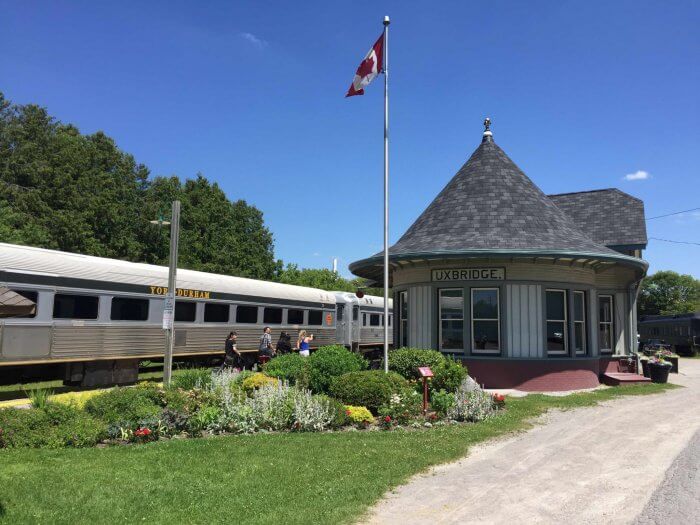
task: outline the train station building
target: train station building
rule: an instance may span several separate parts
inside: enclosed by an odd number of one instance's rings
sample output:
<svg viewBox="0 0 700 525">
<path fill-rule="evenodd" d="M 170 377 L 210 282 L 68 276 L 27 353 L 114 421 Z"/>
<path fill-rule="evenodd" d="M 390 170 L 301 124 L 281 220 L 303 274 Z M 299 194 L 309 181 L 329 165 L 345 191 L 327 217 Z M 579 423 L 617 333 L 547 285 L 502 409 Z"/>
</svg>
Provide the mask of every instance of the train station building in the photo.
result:
<svg viewBox="0 0 700 525">
<path fill-rule="evenodd" d="M 546 196 L 495 143 L 487 124 L 482 140 L 475 152 L 395 245 L 390 248 L 390 279 L 394 300 L 394 346 L 430 348 L 455 356 L 467 365 L 471 376 L 487 387 L 537 391 L 578 389 L 598 386 L 604 373 L 617 370 L 617 361 L 637 346 L 636 304 L 640 283 L 649 265 L 641 258 L 647 242 L 643 202 L 615 188 Z M 355 274 L 381 283 L 383 275 L 383 259 L 381 253 L 349 265 Z"/>
</svg>

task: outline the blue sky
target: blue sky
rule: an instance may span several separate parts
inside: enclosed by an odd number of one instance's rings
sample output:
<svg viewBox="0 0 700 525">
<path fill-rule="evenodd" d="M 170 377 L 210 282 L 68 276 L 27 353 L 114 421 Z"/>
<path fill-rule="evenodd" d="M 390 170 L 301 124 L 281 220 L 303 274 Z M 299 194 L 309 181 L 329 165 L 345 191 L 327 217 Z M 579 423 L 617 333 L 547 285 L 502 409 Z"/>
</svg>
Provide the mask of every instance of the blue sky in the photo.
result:
<svg viewBox="0 0 700 525">
<path fill-rule="evenodd" d="M 381 32 L 382 16 L 391 15 L 391 240 L 397 240 L 480 143 L 483 117 L 491 116 L 495 140 L 546 194 L 616 187 L 644 200 L 649 217 L 700 206 L 700 102 L 700 5 L 696 2 L 361 2 L 58 2 L 0 1 L 0 88 L 14 103 L 40 103 L 61 120 L 74 123 L 86 134 L 102 129 L 155 174 L 193 177 L 198 172 L 219 183 L 231 199 L 243 198 L 261 209 L 275 237 L 277 257 L 308 267 L 327 267 L 335 255 L 345 276 L 348 263 L 382 249 L 382 79 L 371 85 L 364 97 L 343 98 L 358 63 Z M 700 246 L 650 240 L 645 255 L 653 270 L 670 269 L 700 277 Z M 700 211 L 649 221 L 648 236 L 700 244 Z M 644 171 L 649 176 L 629 181 L 624 176 Z"/>
</svg>

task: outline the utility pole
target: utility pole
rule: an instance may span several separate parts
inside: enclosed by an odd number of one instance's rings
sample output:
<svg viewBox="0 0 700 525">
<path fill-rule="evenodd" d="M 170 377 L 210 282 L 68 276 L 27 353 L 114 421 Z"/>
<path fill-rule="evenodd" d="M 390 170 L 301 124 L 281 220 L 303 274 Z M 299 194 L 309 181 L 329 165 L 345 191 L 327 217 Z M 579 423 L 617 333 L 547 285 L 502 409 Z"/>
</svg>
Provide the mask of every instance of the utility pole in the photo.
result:
<svg viewBox="0 0 700 525">
<path fill-rule="evenodd" d="M 166 341 L 164 356 L 164 365 L 163 380 L 164 386 L 169 386 L 171 381 L 174 341 L 174 321 L 176 286 L 176 280 L 178 256 L 179 233 L 180 211 L 180 201 L 176 200 L 172 202 L 171 222 L 163 221 L 162 215 L 159 220 L 149 221 L 154 224 L 163 225 L 170 224 L 171 229 L 170 238 L 169 272 L 168 279 L 168 287 L 166 295 L 163 316 L 163 322 L 162 326 L 165 331 Z"/>
</svg>

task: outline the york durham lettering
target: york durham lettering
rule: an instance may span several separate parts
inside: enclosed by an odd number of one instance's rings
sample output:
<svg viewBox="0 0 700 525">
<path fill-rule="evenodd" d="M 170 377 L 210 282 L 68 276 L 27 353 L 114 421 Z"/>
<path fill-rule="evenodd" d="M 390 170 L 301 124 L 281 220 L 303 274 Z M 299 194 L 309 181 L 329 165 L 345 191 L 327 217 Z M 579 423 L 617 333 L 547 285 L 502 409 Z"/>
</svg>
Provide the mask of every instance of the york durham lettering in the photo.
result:
<svg viewBox="0 0 700 525">
<path fill-rule="evenodd" d="M 463 269 L 441 269 L 432 271 L 432 281 L 462 281 L 485 280 L 503 280 L 505 277 L 505 268 L 465 268 Z"/>
<path fill-rule="evenodd" d="M 174 294 L 178 297 L 184 297 L 198 299 L 210 299 L 210 292 L 197 290 L 176 288 L 176 293 Z M 150 293 L 156 295 L 166 295 L 168 292 L 168 287 L 156 286 L 150 286 Z"/>
</svg>

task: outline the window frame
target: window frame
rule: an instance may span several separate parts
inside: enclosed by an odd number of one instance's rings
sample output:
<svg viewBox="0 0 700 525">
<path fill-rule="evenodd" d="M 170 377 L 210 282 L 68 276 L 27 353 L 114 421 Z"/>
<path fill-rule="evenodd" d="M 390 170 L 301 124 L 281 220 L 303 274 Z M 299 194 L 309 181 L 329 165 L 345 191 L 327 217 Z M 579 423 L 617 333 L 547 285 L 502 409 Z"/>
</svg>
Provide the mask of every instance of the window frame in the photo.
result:
<svg viewBox="0 0 700 525">
<path fill-rule="evenodd" d="M 68 321 L 98 321 L 100 317 L 100 297 L 101 296 L 87 293 L 81 293 L 63 292 L 55 292 L 52 299 L 51 320 Z M 88 297 L 96 299 L 96 312 L 95 317 L 86 318 L 84 317 L 55 317 L 56 299 L 59 296 L 73 296 Z"/>
<path fill-rule="evenodd" d="M 180 300 L 176 299 L 175 302 L 175 306 L 173 314 L 173 322 L 182 323 L 197 323 L 197 302 L 195 301 Z M 194 315 L 192 320 L 177 320 L 177 304 L 190 304 L 194 306 Z"/>
<path fill-rule="evenodd" d="M 614 354 L 615 338 L 615 325 L 614 298 L 612 294 L 598 294 L 598 344 L 600 353 L 610 354 Z M 602 298 L 608 298 L 610 303 L 610 321 L 602 321 L 600 318 L 600 302 Z M 611 348 L 603 348 L 601 342 L 600 336 L 601 332 L 600 327 L 605 324 L 610 326 L 610 344 Z"/>
<path fill-rule="evenodd" d="M 148 322 L 150 315 L 150 306 L 151 301 L 149 299 L 145 299 L 141 297 L 117 296 L 112 296 L 109 302 L 110 309 L 109 314 L 109 322 L 136 322 L 143 323 Z M 146 307 L 146 315 L 145 319 L 116 319 L 113 317 L 114 307 L 114 300 L 141 301 L 145 301 L 147 306 Z"/>
<path fill-rule="evenodd" d="M 408 290 L 404 290 L 399 292 L 398 302 L 399 306 L 399 338 L 400 346 L 404 347 L 408 346 Z M 405 308 L 405 316 L 404 313 L 404 306 Z"/>
<path fill-rule="evenodd" d="M 547 288 L 545 291 L 544 311 L 545 323 L 545 349 L 548 355 L 560 356 L 564 355 L 568 355 L 569 351 L 568 330 L 569 315 L 568 308 L 568 291 L 565 289 Z M 557 292 L 563 294 L 564 315 L 564 319 L 549 319 L 547 313 L 547 292 Z M 563 323 L 563 336 L 564 350 L 552 350 L 548 349 L 547 326 L 549 322 L 558 323 Z"/>
<path fill-rule="evenodd" d="M 290 324 L 296 326 L 300 326 L 304 324 L 304 309 L 292 308 L 288 308 L 287 311 L 287 324 Z M 289 316 L 290 312 L 300 312 L 301 314 L 301 321 L 299 322 L 293 322 L 289 320 Z"/>
<path fill-rule="evenodd" d="M 382 326 L 381 319 L 381 315 L 377 313 L 370 313 L 369 316 L 369 326 L 372 327 L 378 327 Z M 376 319 L 376 323 L 374 322 Z"/>
<path fill-rule="evenodd" d="M 259 307 L 255 305 L 245 304 L 236 304 L 236 312 L 235 323 L 237 324 L 250 325 L 254 325 L 259 324 L 259 320 L 260 316 Z M 239 321 L 239 311 L 240 313 L 242 308 L 246 310 L 249 309 L 255 310 L 255 321 L 253 322 L 243 321 Z"/>
<path fill-rule="evenodd" d="M 264 306 L 263 309 L 263 325 L 281 325 L 283 320 L 284 308 L 280 307 L 272 306 Z M 279 321 L 275 320 L 269 320 L 266 316 L 268 313 L 275 314 L 275 318 L 277 318 L 277 313 L 279 313 Z"/>
<path fill-rule="evenodd" d="M 18 294 L 27 299 L 35 303 L 34 313 L 30 315 L 20 315 L 0 317 L 5 320 L 30 319 L 36 319 L 38 315 L 39 311 L 39 296 L 40 292 L 37 290 L 10 287 L 9 289 L 13 292 Z M 26 293 L 37 295 L 35 299 L 31 299 L 23 294 Z"/>
<path fill-rule="evenodd" d="M 438 288 L 437 291 L 438 336 L 438 351 L 445 353 L 459 354 L 465 352 L 464 324 L 466 320 L 464 295 L 464 289 L 459 287 L 451 287 L 449 288 Z M 456 291 L 460 292 L 462 301 L 462 315 L 461 319 L 462 325 L 462 348 L 443 349 L 443 321 L 460 321 L 460 319 L 453 318 L 447 319 L 443 319 L 441 297 L 442 299 L 442 293 L 448 291 Z"/>
<path fill-rule="evenodd" d="M 500 287 L 474 287 L 470 289 L 470 337 L 471 353 L 481 355 L 499 355 L 502 351 L 501 317 L 500 312 L 501 305 L 500 298 Z M 498 349 L 476 349 L 476 342 L 474 337 L 475 333 L 474 326 L 474 321 L 496 321 L 498 337 Z M 474 291 L 490 291 L 495 289 L 497 300 L 497 319 L 485 318 L 474 319 Z"/>
<path fill-rule="evenodd" d="M 230 319 L 231 313 L 231 305 L 227 303 L 213 302 L 205 302 L 203 309 L 203 315 L 202 319 L 204 323 L 210 323 L 219 325 L 220 324 L 228 323 Z M 226 320 L 222 321 L 215 321 L 207 320 L 207 307 L 211 305 L 217 307 L 224 307 L 228 308 Z"/>
<path fill-rule="evenodd" d="M 569 351 L 569 295 L 565 288 L 545 288 L 544 295 L 544 348 L 548 355 L 568 355 Z M 558 292 L 564 294 L 564 299 L 562 303 L 564 306 L 564 319 L 550 319 L 547 315 L 547 292 Z M 547 346 L 549 342 L 547 335 L 547 325 L 550 323 L 562 323 L 564 326 L 564 332 L 562 336 L 562 341 L 564 341 L 564 350 L 550 350 Z"/>
<path fill-rule="evenodd" d="M 576 355 L 587 355 L 587 310 L 586 292 L 582 290 L 575 290 L 572 292 L 573 306 L 573 313 L 572 318 L 574 330 L 573 331 L 573 348 Z M 582 320 L 576 320 L 576 298 L 578 294 L 582 297 Z M 582 340 L 581 350 L 577 349 L 576 330 L 576 325 L 578 324 L 582 325 L 581 331 L 583 342 Z"/>
<path fill-rule="evenodd" d="M 310 309 L 309 312 L 308 319 L 308 323 L 307 321 L 308 326 L 317 326 L 322 327 L 323 325 L 323 310 Z M 317 323 L 312 323 L 312 315 L 313 313 L 317 313 L 320 315 L 319 322 Z"/>
</svg>

